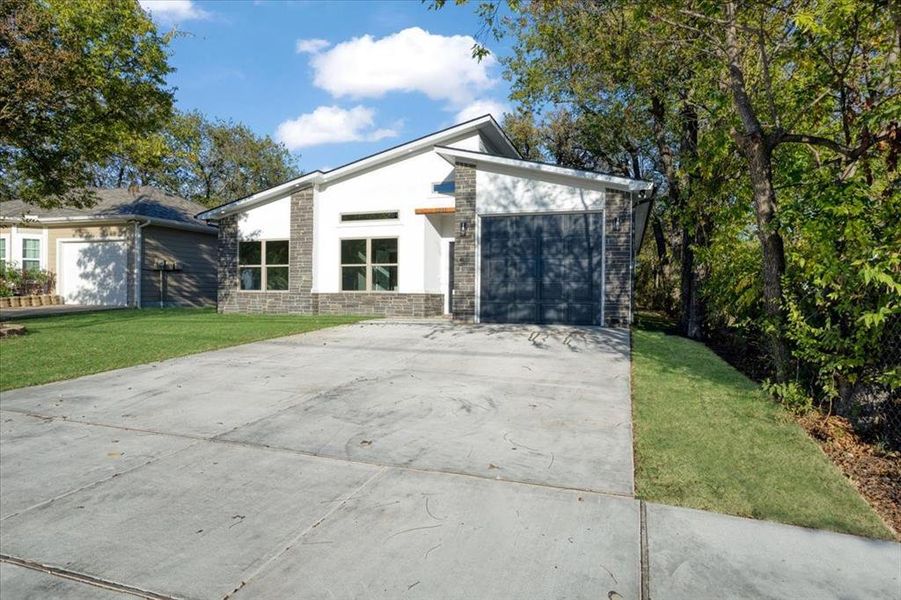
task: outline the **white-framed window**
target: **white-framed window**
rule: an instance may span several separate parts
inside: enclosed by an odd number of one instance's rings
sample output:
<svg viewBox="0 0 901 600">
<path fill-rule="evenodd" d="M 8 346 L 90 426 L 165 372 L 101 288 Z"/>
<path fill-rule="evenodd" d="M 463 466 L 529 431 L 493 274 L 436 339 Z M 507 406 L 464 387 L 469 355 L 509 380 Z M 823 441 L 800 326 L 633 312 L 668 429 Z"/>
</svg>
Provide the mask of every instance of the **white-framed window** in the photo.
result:
<svg viewBox="0 0 901 600">
<path fill-rule="evenodd" d="M 340 240 L 341 270 L 341 291 L 381 292 L 381 291 L 398 291 L 398 238 L 356 238 Z"/>
<path fill-rule="evenodd" d="M 42 242 L 41 238 L 36 238 L 24 237 L 22 240 L 22 269 L 25 271 L 36 271 L 41 269 L 41 250 Z"/>
<path fill-rule="evenodd" d="M 9 259 L 7 238 L 3 236 L 0 236 L 0 263 L 6 263 Z"/>
<path fill-rule="evenodd" d="M 261 241 L 240 241 L 238 251 L 238 267 L 239 289 L 247 291 L 287 291 L 289 280 L 289 240 L 263 240 Z"/>
</svg>

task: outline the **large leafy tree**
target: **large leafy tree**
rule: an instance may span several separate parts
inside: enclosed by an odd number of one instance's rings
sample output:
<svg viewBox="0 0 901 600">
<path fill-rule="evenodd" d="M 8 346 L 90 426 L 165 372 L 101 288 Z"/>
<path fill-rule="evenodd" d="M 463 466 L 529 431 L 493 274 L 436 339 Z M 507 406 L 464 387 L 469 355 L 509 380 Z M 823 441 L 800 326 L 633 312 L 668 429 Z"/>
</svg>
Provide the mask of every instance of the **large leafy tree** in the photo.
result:
<svg viewBox="0 0 901 600">
<path fill-rule="evenodd" d="M 169 116 L 173 97 L 164 80 L 170 70 L 166 53 L 167 37 L 160 34 L 136 1 L 97 2 L 93 0 L 4 0 L 0 5 L 0 200 L 15 198 L 44 206 L 91 203 L 92 194 L 83 187 L 91 182 L 95 165 L 103 162 L 130 142 L 157 131 Z"/>
<path fill-rule="evenodd" d="M 240 198 L 295 177 L 299 173 L 295 158 L 285 147 L 268 136 L 258 136 L 245 125 L 228 121 L 209 119 L 197 111 L 185 113 L 176 113 L 165 125 L 161 132 L 122 148 L 120 153 L 96 171 L 95 184 L 105 187 L 117 187 L 130 184 L 150 184 L 210 206 Z"/>
</svg>

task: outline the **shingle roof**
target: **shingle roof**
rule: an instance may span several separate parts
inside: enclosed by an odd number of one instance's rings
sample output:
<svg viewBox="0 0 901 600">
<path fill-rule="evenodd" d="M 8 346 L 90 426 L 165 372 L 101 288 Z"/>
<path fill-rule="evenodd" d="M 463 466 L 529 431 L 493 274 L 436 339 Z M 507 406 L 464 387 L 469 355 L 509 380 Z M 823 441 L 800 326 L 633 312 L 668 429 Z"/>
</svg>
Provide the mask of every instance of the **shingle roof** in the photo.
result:
<svg viewBox="0 0 901 600">
<path fill-rule="evenodd" d="M 198 203 L 178 196 L 168 194 L 156 188 L 145 186 L 137 188 L 92 189 L 98 200 L 92 207 L 83 209 L 68 207 L 45 209 L 16 200 L 0 202 L 0 216 L 12 218 L 22 217 L 27 215 L 43 219 L 64 217 L 121 216 L 143 216 L 197 225 L 209 225 L 204 221 L 197 219 L 193 216 L 207 208 Z"/>
</svg>

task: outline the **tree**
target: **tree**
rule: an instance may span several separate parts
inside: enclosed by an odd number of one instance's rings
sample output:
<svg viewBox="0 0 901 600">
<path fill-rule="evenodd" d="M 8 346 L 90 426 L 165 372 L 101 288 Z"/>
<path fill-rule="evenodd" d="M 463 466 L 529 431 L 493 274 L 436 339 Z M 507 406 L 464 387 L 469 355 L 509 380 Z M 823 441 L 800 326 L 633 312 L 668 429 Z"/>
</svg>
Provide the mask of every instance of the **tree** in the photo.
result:
<svg viewBox="0 0 901 600">
<path fill-rule="evenodd" d="M 169 71 L 166 48 L 169 38 L 161 35 L 136 2 L 96 2 L 92 0 L 6 0 L 0 4 L 0 200 L 19 199 L 44 206 L 64 204 L 83 205 L 92 202 L 92 194 L 83 188 L 90 183 L 95 165 L 108 160 L 124 143 L 156 132 L 171 112 L 172 94 L 164 80 Z"/>
<path fill-rule="evenodd" d="M 96 170 L 95 184 L 104 187 L 120 187 L 124 184 L 143 184 L 154 185 L 178 195 L 212 206 L 243 197 L 293 178 L 299 174 L 295 158 L 283 145 L 266 136 L 258 136 L 244 125 L 226 121 L 206 119 L 200 112 L 176 113 L 160 134 L 142 141 L 137 147 L 125 147 L 121 153 Z"/>
<path fill-rule="evenodd" d="M 695 268 L 695 249 L 703 249 L 716 223 L 698 199 L 701 193 L 718 190 L 719 201 L 732 202 L 728 191 L 749 195 L 759 245 L 763 322 L 758 323 L 769 339 L 769 355 L 778 381 L 789 377 L 791 354 L 786 328 L 784 281 L 787 273 L 785 234 L 777 198 L 782 185 L 788 189 L 820 176 L 822 170 L 838 167 L 834 183 L 840 185 L 859 170 L 871 174 L 874 159 L 894 164 L 901 147 L 897 80 L 901 23 L 899 4 L 880 0 L 775 0 L 751 3 L 672 0 L 563 0 L 547 3 L 508 3 L 513 16 L 499 19 L 497 6 L 482 2 L 478 11 L 491 33 L 512 33 L 517 39 L 514 57 L 508 61 L 517 100 L 530 95 L 545 103 L 570 102 L 581 112 L 595 115 L 620 141 L 602 138 L 601 151 L 644 153 L 665 177 L 669 207 L 682 232 L 682 328 L 689 333 L 700 319 L 693 314 L 695 290 L 702 288 L 703 269 Z M 746 190 L 724 172 L 702 178 L 700 155 L 713 156 L 718 164 L 739 168 L 749 184 Z M 654 133 L 656 156 L 648 151 L 642 119 L 630 116 L 651 114 L 648 126 Z M 802 148 L 814 160 L 800 160 L 792 148 Z M 476 56 L 488 50 L 475 48 Z"/>
</svg>

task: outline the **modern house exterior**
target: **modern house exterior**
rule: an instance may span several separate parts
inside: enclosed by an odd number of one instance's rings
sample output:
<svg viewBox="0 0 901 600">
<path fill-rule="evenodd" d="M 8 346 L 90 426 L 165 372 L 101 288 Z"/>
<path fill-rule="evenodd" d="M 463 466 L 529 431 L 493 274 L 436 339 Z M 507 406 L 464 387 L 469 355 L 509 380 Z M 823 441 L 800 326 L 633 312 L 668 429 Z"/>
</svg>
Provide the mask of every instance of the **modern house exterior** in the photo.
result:
<svg viewBox="0 0 901 600">
<path fill-rule="evenodd" d="M 280 185 L 201 213 L 196 218 L 219 223 L 219 311 L 252 312 L 402 316 L 450 315 L 462 321 L 623 325 L 631 320 L 632 272 L 647 220 L 651 183 L 524 160 L 493 118 L 486 115 L 328 171 L 314 171 Z"/>
<path fill-rule="evenodd" d="M 127 189 L 96 189 L 97 203 L 89 209 L 66 208 L 43 209 L 17 201 L 0 203 L 0 259 L 26 269 L 43 269 L 55 274 L 55 293 L 64 297 L 68 304 L 141 307 L 178 306 L 209 306 L 215 304 L 217 287 L 217 229 L 193 216 L 205 207 L 197 203 L 148 187 Z"/>
</svg>

